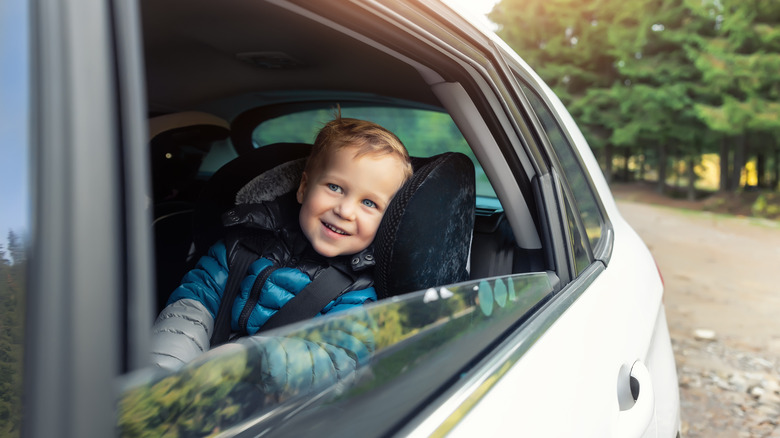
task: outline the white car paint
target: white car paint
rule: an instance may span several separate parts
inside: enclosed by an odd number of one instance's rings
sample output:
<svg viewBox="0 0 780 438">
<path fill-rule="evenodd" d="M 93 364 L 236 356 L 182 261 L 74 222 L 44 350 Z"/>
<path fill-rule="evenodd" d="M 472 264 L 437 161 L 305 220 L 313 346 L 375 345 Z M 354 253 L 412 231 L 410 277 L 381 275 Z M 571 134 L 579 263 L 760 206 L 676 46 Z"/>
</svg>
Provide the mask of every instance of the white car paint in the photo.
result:
<svg viewBox="0 0 780 438">
<path fill-rule="evenodd" d="M 636 233 L 621 216 L 593 154 L 568 113 L 548 88 L 543 87 L 576 144 L 607 211 L 614 230 L 615 242 L 609 265 L 584 292 L 458 424 L 451 432 L 451 436 L 625 437 L 673 437 L 679 429 L 679 404 L 676 373 L 662 301 L 663 284 L 649 251 Z M 619 378 L 621 367 L 632 367 L 636 361 L 648 370 L 641 382 L 640 396 L 632 408 L 620 411 L 617 393 L 624 383 Z"/>
</svg>

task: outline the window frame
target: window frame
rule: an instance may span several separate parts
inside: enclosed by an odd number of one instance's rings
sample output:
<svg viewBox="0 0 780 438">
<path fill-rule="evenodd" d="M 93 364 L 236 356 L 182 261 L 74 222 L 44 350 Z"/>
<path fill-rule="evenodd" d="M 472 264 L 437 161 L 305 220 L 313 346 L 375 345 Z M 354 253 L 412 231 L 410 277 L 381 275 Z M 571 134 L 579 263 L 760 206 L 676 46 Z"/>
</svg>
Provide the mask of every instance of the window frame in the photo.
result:
<svg viewBox="0 0 780 438">
<path fill-rule="evenodd" d="M 502 55 L 502 61 L 511 73 L 507 76 L 518 94 L 518 99 L 527 112 L 532 115 L 531 125 L 535 128 L 535 133 L 538 137 L 540 146 L 552 168 L 557 169 L 563 191 L 572 202 L 572 207 L 576 209 L 575 220 L 578 231 L 588 237 L 579 207 L 574 196 L 572 187 L 567 178 L 565 169 L 561 162 L 554 146 L 548 136 L 545 128 L 526 94 L 525 88 L 532 92 L 551 117 L 566 142 L 562 147 L 567 147 L 574 159 L 586 184 L 586 187 L 596 206 L 601 228 L 601 237 L 594 247 L 587 238 L 587 249 L 592 262 L 598 260 L 607 265 L 611 256 L 614 236 L 611 222 L 590 174 L 585 165 L 570 131 L 562 121 L 558 113 L 548 99 L 547 94 L 538 86 L 534 85 L 538 77 L 529 73 L 511 60 L 512 56 L 507 54 L 499 46 L 498 50 Z M 568 253 L 572 261 L 574 254 Z M 565 205 L 561 202 L 561 206 L 565 209 Z"/>
<path fill-rule="evenodd" d="M 492 345 L 483 356 L 472 358 L 473 372 L 469 373 L 468 379 L 463 379 L 431 397 L 421 412 L 436 411 L 436 418 L 446 418 L 458 410 L 449 400 L 454 396 L 480 397 L 482 393 L 474 393 L 475 388 L 487 382 L 495 382 L 510 365 L 518 360 L 533 344 L 538 337 L 557 320 L 571 301 L 566 297 L 583 288 L 568 285 L 567 292 L 560 292 L 560 280 L 556 273 L 562 274 L 566 284 L 571 279 L 567 277 L 565 238 L 559 198 L 555 193 L 555 186 L 542 154 L 538 151 L 536 142 L 523 111 L 511 97 L 511 90 L 502 78 L 503 72 L 491 61 L 486 60 L 479 68 L 457 63 L 462 61 L 451 59 L 444 60 L 426 60 L 428 65 L 434 65 L 444 71 L 454 70 L 454 81 L 459 82 L 474 108 L 496 142 L 514 177 L 513 184 L 523 187 L 522 178 L 527 180 L 525 189 L 521 191 L 531 206 L 535 202 L 545 202 L 547 218 L 534 207 L 533 218 L 548 228 L 548 232 L 557 236 L 556 240 L 548 239 L 543 245 L 552 255 L 563 258 L 557 262 L 558 269 L 550 269 L 546 273 L 554 290 L 524 319 L 516 321 L 516 325 L 502 333 L 497 345 Z M 416 428 L 428 421 L 425 415 L 402 419 L 399 427 Z M 534 157 L 529 160 L 536 174 L 527 175 L 520 154 Z M 414 52 L 418 57 L 428 49 L 415 48 Z M 385 24 L 381 23 L 371 23 L 372 31 Z M 389 26 L 392 35 L 399 33 L 395 27 Z M 515 274 L 498 278 L 511 278 L 525 274 Z M 585 280 L 578 278 L 575 283 L 580 284 Z M 437 44 L 436 50 L 443 50 Z M 402 45 L 410 45 L 409 40 Z M 394 35 L 387 38 L 398 38 Z M 598 268 L 591 266 L 592 271 Z"/>
</svg>

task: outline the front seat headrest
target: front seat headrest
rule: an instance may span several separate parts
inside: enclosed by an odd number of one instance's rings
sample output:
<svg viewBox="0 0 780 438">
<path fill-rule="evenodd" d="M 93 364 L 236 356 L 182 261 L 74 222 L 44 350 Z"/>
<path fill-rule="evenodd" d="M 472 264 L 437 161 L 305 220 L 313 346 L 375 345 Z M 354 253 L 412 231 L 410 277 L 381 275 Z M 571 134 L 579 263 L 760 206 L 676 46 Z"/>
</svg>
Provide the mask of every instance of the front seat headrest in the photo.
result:
<svg viewBox="0 0 780 438">
<path fill-rule="evenodd" d="M 429 158 L 413 158 L 415 170 L 413 175 L 396 194 L 384 215 L 374 242 L 376 259 L 375 286 L 380 299 L 430 287 L 468 280 L 467 265 L 475 214 L 475 171 L 471 160 L 462 153 L 449 152 Z"/>
<path fill-rule="evenodd" d="M 173 201 L 181 201 L 190 202 L 196 198 L 199 187 L 196 181 L 199 169 L 215 142 L 226 140 L 230 133 L 229 124 L 223 119 L 211 114 L 194 111 L 187 111 L 154 117 L 148 120 L 153 193 L 155 204 Z"/>
</svg>

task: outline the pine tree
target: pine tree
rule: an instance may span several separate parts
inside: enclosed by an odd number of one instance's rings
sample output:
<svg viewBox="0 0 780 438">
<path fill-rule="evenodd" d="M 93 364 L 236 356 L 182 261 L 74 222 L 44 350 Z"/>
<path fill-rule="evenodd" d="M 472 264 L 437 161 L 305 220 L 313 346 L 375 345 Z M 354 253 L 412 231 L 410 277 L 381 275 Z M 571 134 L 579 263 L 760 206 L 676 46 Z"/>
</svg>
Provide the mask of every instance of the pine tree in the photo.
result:
<svg viewBox="0 0 780 438">
<path fill-rule="evenodd" d="M 766 156 L 776 156 L 779 146 L 776 139 L 780 131 L 780 84 L 777 80 L 777 75 L 780 70 L 780 3 L 757 0 L 708 0 L 700 3 L 692 3 L 692 10 L 701 16 L 714 20 L 714 34 L 698 41 L 698 50 L 695 54 L 695 64 L 701 72 L 703 80 L 711 89 L 711 95 L 719 96 L 710 102 L 701 103 L 696 106 L 697 116 L 711 129 L 722 134 L 726 138 L 721 153 L 722 166 L 732 169 L 731 175 L 722 174 L 728 181 L 722 181 L 721 189 L 738 190 L 743 168 L 752 150 L 758 157 L 759 167 L 764 167 Z M 765 181 L 763 169 L 759 169 L 759 183 Z"/>
</svg>

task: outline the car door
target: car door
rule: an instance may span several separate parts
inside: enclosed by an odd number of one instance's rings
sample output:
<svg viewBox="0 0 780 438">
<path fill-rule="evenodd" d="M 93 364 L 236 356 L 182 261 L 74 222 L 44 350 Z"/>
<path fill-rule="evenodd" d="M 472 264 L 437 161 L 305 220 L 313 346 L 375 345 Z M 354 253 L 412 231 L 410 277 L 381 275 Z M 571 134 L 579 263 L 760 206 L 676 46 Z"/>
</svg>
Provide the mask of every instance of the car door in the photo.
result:
<svg viewBox="0 0 780 438">
<path fill-rule="evenodd" d="M 595 161 L 576 127 L 549 90 L 522 64 L 510 58 L 509 85 L 513 87 L 519 104 L 524 108 L 551 163 L 548 194 L 555 194 L 564 220 L 572 280 L 546 308 L 535 315 L 536 340 L 523 356 L 507 354 L 502 364 L 506 370 L 497 381 L 482 390 L 487 392 L 452 431 L 455 436 L 470 436 L 477 432 L 491 434 L 540 434 L 547 436 L 654 436 L 656 432 L 654 381 L 647 369 L 657 330 L 668 339 L 661 301 L 662 286 L 648 251 L 630 228 L 619 217 Z M 641 388 L 636 401 L 627 396 L 633 377 Z"/>
</svg>

